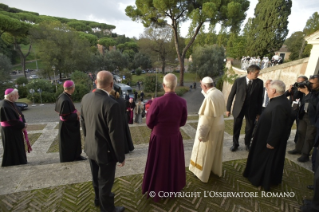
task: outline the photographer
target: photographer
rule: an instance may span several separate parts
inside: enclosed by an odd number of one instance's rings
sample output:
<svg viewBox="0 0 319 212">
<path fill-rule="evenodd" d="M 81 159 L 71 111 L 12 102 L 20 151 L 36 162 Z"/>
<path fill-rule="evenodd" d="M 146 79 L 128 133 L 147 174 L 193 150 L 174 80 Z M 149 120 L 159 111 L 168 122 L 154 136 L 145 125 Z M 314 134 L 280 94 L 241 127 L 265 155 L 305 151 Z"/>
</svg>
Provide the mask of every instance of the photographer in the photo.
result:
<svg viewBox="0 0 319 212">
<path fill-rule="evenodd" d="M 297 129 L 298 127 L 299 121 L 297 117 L 298 117 L 299 106 L 299 102 L 301 102 L 304 95 L 302 92 L 298 91 L 298 88 L 291 84 L 289 90 L 286 91 L 285 94 L 289 99 L 291 107 L 291 113 L 290 120 L 288 123 L 289 129 L 290 129 L 287 136 L 290 137 L 291 129 L 293 125 L 295 120 L 296 120 Z M 299 76 L 297 79 L 297 83 L 300 83 L 307 80 L 309 79 L 305 76 Z M 294 140 L 295 144 L 297 142 L 298 138 L 298 133 L 296 133 Z M 287 152 L 291 154 L 295 154 L 299 153 L 293 150 L 291 151 L 289 151 Z"/>
<path fill-rule="evenodd" d="M 314 141 L 316 134 L 315 120 L 316 110 L 316 106 L 318 102 L 318 98 L 311 92 L 312 88 L 312 83 L 308 81 L 304 81 L 300 83 L 295 83 L 295 87 L 297 87 L 300 92 L 304 93 L 304 96 L 301 102 L 298 115 L 299 119 L 299 124 L 297 130 L 299 136 L 296 144 L 294 152 L 303 154 L 297 160 L 300 162 L 305 162 L 309 161 L 309 154 L 314 145 Z"/>
</svg>

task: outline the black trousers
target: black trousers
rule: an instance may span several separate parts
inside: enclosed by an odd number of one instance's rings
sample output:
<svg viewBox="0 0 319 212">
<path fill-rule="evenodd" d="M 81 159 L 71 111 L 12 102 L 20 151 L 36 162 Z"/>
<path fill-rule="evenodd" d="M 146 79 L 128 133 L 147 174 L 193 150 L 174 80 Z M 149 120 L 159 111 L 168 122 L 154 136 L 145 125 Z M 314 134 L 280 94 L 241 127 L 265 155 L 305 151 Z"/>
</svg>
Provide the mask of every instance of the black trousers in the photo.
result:
<svg viewBox="0 0 319 212">
<path fill-rule="evenodd" d="M 243 118 L 245 117 L 246 122 L 245 133 L 245 145 L 250 145 L 250 142 L 251 140 L 256 118 L 254 115 L 254 117 L 250 116 L 249 111 L 249 107 L 246 107 L 244 105 L 238 117 L 234 117 L 233 134 L 233 145 L 235 146 L 239 146 L 239 140 L 240 132 L 242 125 Z"/>
<path fill-rule="evenodd" d="M 298 130 L 299 120 L 297 117 L 299 110 L 297 109 L 298 110 L 293 110 L 292 108 L 291 113 L 288 124 L 289 128 L 289 131 L 287 137 L 288 138 L 290 137 L 291 129 L 293 125 L 295 120 L 296 120 L 296 122 L 297 128 Z M 296 143 L 297 143 L 299 134 L 297 129 L 295 136 L 294 141 Z"/>
<path fill-rule="evenodd" d="M 111 212 L 115 209 L 114 202 L 114 195 L 111 191 L 114 183 L 116 166 L 116 162 L 114 162 L 106 164 L 98 164 L 96 161 L 89 159 L 93 181 L 93 185 L 95 193 L 95 201 L 99 201 L 100 203 L 100 210 L 104 212 Z"/>
<path fill-rule="evenodd" d="M 309 120 L 308 114 L 304 114 L 303 118 L 299 120 L 299 123 L 297 131 L 299 135 L 298 138 L 296 145 L 296 150 L 301 152 L 303 156 L 309 156 L 309 154 L 311 150 L 313 147 L 316 135 L 316 127 L 310 123 L 310 118 Z"/>
</svg>

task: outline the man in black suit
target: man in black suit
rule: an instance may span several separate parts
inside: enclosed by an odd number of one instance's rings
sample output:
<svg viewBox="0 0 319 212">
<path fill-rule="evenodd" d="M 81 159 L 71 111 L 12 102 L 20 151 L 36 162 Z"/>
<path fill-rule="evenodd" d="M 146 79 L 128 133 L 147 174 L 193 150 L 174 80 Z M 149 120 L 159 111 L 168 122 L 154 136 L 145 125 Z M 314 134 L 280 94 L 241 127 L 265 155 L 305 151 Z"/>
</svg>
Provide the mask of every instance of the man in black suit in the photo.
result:
<svg viewBox="0 0 319 212">
<path fill-rule="evenodd" d="M 263 91 L 263 81 L 257 78 L 260 71 L 260 67 L 256 65 L 252 65 L 247 68 L 247 74 L 245 77 L 237 78 L 234 83 L 228 98 L 226 109 L 227 109 L 226 116 L 229 117 L 231 113 L 230 112 L 233 100 L 236 94 L 236 97 L 232 112 L 234 117 L 233 138 L 233 145 L 230 150 L 232 151 L 236 151 L 239 145 L 239 141 L 238 141 L 242 124 L 243 117 L 245 116 L 246 121 L 245 136 L 245 140 L 246 150 L 249 151 L 250 146 L 250 142 L 254 128 L 254 124 L 255 120 L 259 118 L 262 109 Z"/>
<path fill-rule="evenodd" d="M 298 91 L 298 88 L 293 85 L 290 85 L 290 87 L 285 93 L 285 94 L 288 98 L 290 102 L 291 108 L 291 116 L 289 121 L 288 124 L 290 127 L 288 138 L 290 137 L 291 129 L 295 121 L 296 121 L 296 125 L 298 130 L 299 120 L 298 117 L 299 109 L 299 105 L 302 101 L 302 99 L 304 95 L 302 92 Z M 299 83 L 309 79 L 305 76 L 300 76 L 297 78 L 297 82 Z M 297 131 L 295 135 L 294 142 L 296 143 L 298 140 L 298 131 Z M 297 154 L 298 152 L 293 150 L 292 151 L 288 151 L 289 154 Z"/>
<path fill-rule="evenodd" d="M 113 88 L 113 77 L 111 73 L 107 71 L 100 71 L 97 75 L 96 84 L 98 89 L 93 93 L 86 94 L 83 98 L 81 104 L 81 112 L 82 128 L 85 138 L 85 146 L 84 150 L 89 159 L 93 180 L 93 185 L 95 192 L 95 205 L 100 207 L 100 211 L 113 212 L 124 211 L 124 207 L 114 207 L 114 194 L 111 192 L 115 177 L 116 162 L 119 162 L 121 168 L 125 163 L 123 129 L 122 119 L 118 118 L 120 115 L 120 107 L 118 103 L 108 95 Z"/>
</svg>

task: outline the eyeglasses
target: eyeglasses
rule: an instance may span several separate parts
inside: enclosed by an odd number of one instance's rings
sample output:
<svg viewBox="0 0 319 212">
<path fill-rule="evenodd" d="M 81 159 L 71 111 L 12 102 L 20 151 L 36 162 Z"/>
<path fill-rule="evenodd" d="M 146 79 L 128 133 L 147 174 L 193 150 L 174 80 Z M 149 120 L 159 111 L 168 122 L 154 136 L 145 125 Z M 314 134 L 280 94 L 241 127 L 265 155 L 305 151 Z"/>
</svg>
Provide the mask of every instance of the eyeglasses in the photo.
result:
<svg viewBox="0 0 319 212">
<path fill-rule="evenodd" d="M 319 79 L 319 75 L 311 75 L 309 79 L 315 79 L 315 78 Z"/>
</svg>

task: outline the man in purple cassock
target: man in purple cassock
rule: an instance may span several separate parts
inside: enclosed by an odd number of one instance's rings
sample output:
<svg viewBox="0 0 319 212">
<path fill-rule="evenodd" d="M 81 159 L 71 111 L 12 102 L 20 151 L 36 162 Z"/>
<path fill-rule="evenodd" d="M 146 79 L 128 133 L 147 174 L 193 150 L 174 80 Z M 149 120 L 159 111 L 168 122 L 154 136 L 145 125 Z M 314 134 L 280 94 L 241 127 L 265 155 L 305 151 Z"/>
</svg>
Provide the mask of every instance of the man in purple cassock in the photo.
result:
<svg viewBox="0 0 319 212">
<path fill-rule="evenodd" d="M 179 128 L 185 125 L 187 118 L 187 110 L 186 101 L 180 97 L 176 95 L 175 90 L 177 83 L 177 77 L 173 74 L 167 74 L 163 79 L 163 87 L 165 92 L 164 96 L 154 99 L 149 109 L 146 120 L 147 126 L 152 130 L 150 138 L 148 154 L 142 187 L 142 194 L 146 193 L 156 201 L 158 201 L 161 197 L 162 192 L 180 192 L 186 184 L 186 178 L 184 152 L 183 141 Z"/>
</svg>

